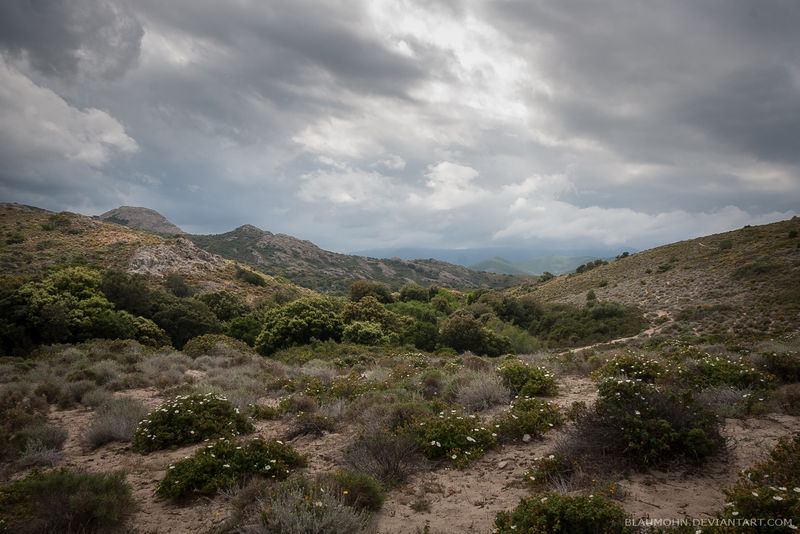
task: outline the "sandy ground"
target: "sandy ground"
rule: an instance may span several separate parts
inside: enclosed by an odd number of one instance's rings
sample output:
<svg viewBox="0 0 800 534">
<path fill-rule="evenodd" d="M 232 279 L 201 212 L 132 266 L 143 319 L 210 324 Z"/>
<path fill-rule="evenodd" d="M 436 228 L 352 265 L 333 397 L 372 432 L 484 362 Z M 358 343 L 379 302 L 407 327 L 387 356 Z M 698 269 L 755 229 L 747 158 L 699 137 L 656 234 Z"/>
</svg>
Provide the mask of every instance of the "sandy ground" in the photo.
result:
<svg viewBox="0 0 800 534">
<path fill-rule="evenodd" d="M 531 491 L 521 482 L 537 457 L 548 454 L 561 432 L 553 430 L 540 440 L 513 443 L 493 450 L 464 470 L 441 467 L 414 475 L 404 487 L 389 492 L 383 508 L 373 519 L 373 531 L 378 534 L 423 532 L 426 524 L 432 534 L 463 532 L 490 532 L 497 511 L 512 508 Z M 761 459 L 780 437 L 800 430 L 800 417 L 770 414 L 756 419 L 727 419 L 722 430 L 728 441 L 728 454 L 699 468 L 666 472 L 653 471 L 629 476 L 618 482 L 624 490 L 622 504 L 635 518 L 700 518 L 708 516 L 723 505 L 722 487 L 734 482 L 739 471 Z M 50 421 L 68 429 L 69 436 L 64 449 L 64 465 L 93 472 L 124 469 L 140 507 L 132 522 L 138 534 L 172 533 L 181 534 L 213 532 L 229 515 L 228 496 L 222 495 L 180 506 L 154 496 L 154 489 L 170 464 L 192 454 L 198 446 L 143 455 L 131 453 L 127 444 L 113 443 L 92 451 L 87 449 L 80 439 L 91 422 L 92 412 L 87 409 L 52 411 Z M 301 436 L 291 441 L 292 446 L 309 457 L 308 473 L 332 472 L 343 467 L 343 452 L 356 436 L 356 429 L 352 425 L 339 432 L 325 434 L 321 437 Z M 560 392 L 554 401 L 566 408 L 577 399 L 591 404 L 596 396 L 596 388 L 588 377 L 567 376 L 559 378 Z M 267 438 L 280 438 L 289 429 L 286 421 L 258 422 L 257 434 Z M 164 400 L 156 389 L 123 392 L 154 407 Z"/>
</svg>

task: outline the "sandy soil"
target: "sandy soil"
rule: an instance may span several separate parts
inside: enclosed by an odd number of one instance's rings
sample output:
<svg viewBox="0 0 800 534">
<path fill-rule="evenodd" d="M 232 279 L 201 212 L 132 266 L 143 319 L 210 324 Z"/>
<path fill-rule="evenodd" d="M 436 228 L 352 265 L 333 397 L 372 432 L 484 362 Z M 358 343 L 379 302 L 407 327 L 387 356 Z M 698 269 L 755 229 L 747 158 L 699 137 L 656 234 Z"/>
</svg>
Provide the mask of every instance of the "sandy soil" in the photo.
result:
<svg viewBox="0 0 800 534">
<path fill-rule="evenodd" d="M 471 532 L 490 532 L 496 511 L 513 508 L 530 490 L 522 484 L 524 474 L 538 457 L 548 454 L 561 433 L 553 431 L 540 440 L 513 443 L 491 451 L 465 470 L 441 467 L 414 475 L 406 485 L 389 493 L 383 508 L 374 518 L 373 529 L 378 534 L 422 532 L 427 523 L 430 533 Z M 698 469 L 634 474 L 620 481 L 619 486 L 624 489 L 622 504 L 635 518 L 705 518 L 724 504 L 721 488 L 735 481 L 738 472 L 762 458 L 779 437 L 800 431 L 800 417 L 770 414 L 757 419 L 726 419 L 723 432 L 728 441 L 728 454 Z M 180 506 L 154 496 L 154 489 L 170 464 L 192 454 L 198 446 L 144 455 L 131 453 L 127 444 L 112 443 L 91 452 L 80 440 L 91 420 L 92 411 L 80 409 L 51 412 L 51 422 L 68 428 L 69 436 L 64 449 L 64 465 L 93 472 L 124 469 L 140 507 L 132 521 L 139 534 L 171 533 L 182 534 L 212 532 L 229 514 L 228 496 L 222 495 Z M 295 448 L 309 457 L 308 473 L 333 472 L 343 467 L 343 452 L 357 434 L 353 426 L 320 437 L 302 436 L 290 441 Z M 568 376 L 559 378 L 560 394 L 553 400 L 564 407 L 579 399 L 591 405 L 596 396 L 596 388 L 588 377 Z M 257 434 L 267 438 L 281 438 L 289 428 L 289 423 L 282 420 L 257 423 Z M 156 389 L 123 392 L 153 407 L 164 400 Z"/>
</svg>

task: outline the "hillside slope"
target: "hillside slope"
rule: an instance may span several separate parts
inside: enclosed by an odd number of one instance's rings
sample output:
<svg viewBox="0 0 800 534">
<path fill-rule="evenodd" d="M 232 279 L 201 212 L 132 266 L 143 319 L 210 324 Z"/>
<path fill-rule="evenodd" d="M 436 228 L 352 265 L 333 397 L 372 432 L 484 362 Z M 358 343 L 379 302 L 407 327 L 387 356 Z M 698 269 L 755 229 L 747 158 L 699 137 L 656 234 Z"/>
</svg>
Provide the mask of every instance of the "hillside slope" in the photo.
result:
<svg viewBox="0 0 800 534">
<path fill-rule="evenodd" d="M 0 273 L 7 275 L 40 275 L 55 266 L 76 263 L 92 265 L 146 275 L 156 284 L 170 274 L 184 275 L 188 283 L 202 289 L 225 289 L 248 296 L 251 300 L 277 292 L 299 295 L 311 292 L 268 276 L 263 276 L 265 286 L 255 286 L 240 280 L 237 274 L 240 268 L 232 262 L 203 250 L 184 238 L 169 239 L 146 232 L 68 212 L 56 213 L 34 207 L 0 202 Z"/>
<path fill-rule="evenodd" d="M 382 282 L 396 290 L 409 281 L 428 286 L 433 284 L 451 288 L 503 287 L 520 283 L 523 278 L 506 275 L 478 272 L 465 267 L 431 259 L 425 260 L 378 259 L 340 254 L 324 250 L 309 241 L 302 240 L 283 234 L 273 234 L 251 225 L 244 225 L 228 233 L 213 235 L 192 235 L 186 236 L 199 247 L 229 259 L 252 264 L 265 273 L 282 276 L 301 286 L 320 291 L 344 292 L 352 282 L 363 279 Z"/>
<path fill-rule="evenodd" d="M 122 206 L 99 215 L 97 218 L 104 221 L 111 222 L 152 233 L 163 235 L 177 235 L 184 234 L 183 230 L 171 222 L 162 215 L 156 211 L 148 208 L 138 207 Z"/>
<path fill-rule="evenodd" d="M 593 290 L 599 300 L 612 300 L 635 306 L 668 322 L 664 332 L 681 333 L 741 334 L 796 331 L 800 326 L 800 218 L 733 231 L 680 242 L 636 253 L 580 274 L 564 275 L 538 285 L 526 284 L 509 291 L 518 295 L 530 294 L 545 302 L 585 303 L 587 291 Z"/>
</svg>

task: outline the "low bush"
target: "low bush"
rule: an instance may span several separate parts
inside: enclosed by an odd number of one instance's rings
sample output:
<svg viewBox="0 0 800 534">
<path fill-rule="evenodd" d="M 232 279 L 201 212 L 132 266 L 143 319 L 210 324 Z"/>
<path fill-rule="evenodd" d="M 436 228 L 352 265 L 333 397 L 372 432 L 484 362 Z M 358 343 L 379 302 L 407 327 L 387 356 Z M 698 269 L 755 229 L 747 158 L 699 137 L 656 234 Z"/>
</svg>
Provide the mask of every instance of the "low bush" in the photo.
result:
<svg viewBox="0 0 800 534">
<path fill-rule="evenodd" d="M 572 429 L 568 431 L 568 439 L 560 445 L 559 452 L 571 458 L 586 457 L 592 468 L 604 470 L 623 465 L 646 467 L 677 459 L 699 461 L 723 448 L 724 439 L 719 435 L 717 416 L 698 405 L 690 394 L 660 389 L 645 382 L 628 379 L 607 379 L 599 384 L 599 397 L 592 410 L 580 416 Z"/>
<path fill-rule="evenodd" d="M 765 528 L 753 526 L 720 527 L 712 532 L 790 532 L 795 529 L 800 519 L 800 433 L 795 433 L 792 437 L 782 438 L 769 454 L 767 458 L 741 474 L 737 483 L 724 491 L 726 498 L 726 505 L 717 515 L 718 519 L 732 521 L 744 518 L 768 518 L 779 520 L 791 521 L 795 528 L 784 525 L 769 526 Z"/>
<path fill-rule="evenodd" d="M 358 510 L 348 505 L 342 495 L 336 494 L 320 482 L 310 482 L 303 478 L 298 478 L 280 484 L 269 492 L 260 502 L 261 514 L 259 524 L 251 531 L 261 534 L 356 534 L 364 531 L 369 521 L 369 513 L 364 510 Z"/>
<path fill-rule="evenodd" d="M 26 477 L 0 488 L 0 530 L 22 534 L 33 534 L 57 532 L 69 534 L 98 533 L 114 533 L 122 531 L 126 521 L 137 507 L 123 473 L 82 473 L 63 468 L 55 471 L 45 472 L 35 470 Z"/>
<path fill-rule="evenodd" d="M 509 411 L 496 419 L 493 424 L 499 435 L 505 439 L 521 438 L 526 434 L 534 438 L 539 437 L 552 428 L 561 426 L 564 422 L 565 418 L 558 405 L 537 398 L 523 397 L 512 402 Z"/>
<path fill-rule="evenodd" d="M 547 368 L 532 365 L 525 361 L 514 359 L 508 359 L 496 368 L 497 374 L 503 379 L 503 383 L 516 394 L 522 396 L 534 396 L 539 395 L 552 396 L 557 394 L 557 387 L 554 375 Z"/>
<path fill-rule="evenodd" d="M 430 417 L 415 421 L 400 431 L 408 432 L 416 436 L 419 445 L 425 455 L 430 459 L 445 459 L 450 461 L 455 467 L 462 468 L 479 458 L 489 449 L 497 445 L 497 435 L 487 428 L 473 415 L 466 416 L 457 414 L 456 410 L 452 410 L 448 413 L 441 412 L 438 416 Z"/>
<path fill-rule="evenodd" d="M 657 360 L 631 351 L 627 351 L 616 355 L 602 366 L 595 373 L 595 377 L 612 377 L 619 376 L 632 379 L 639 379 L 648 382 L 653 382 L 663 375 L 665 371 L 665 366 Z"/>
<path fill-rule="evenodd" d="M 636 530 L 626 524 L 627 515 L 621 506 L 603 497 L 597 496 L 567 496 L 554 493 L 533 494 L 521 501 L 513 511 L 502 511 L 497 514 L 492 532 L 499 534 L 631 534 Z"/>
<path fill-rule="evenodd" d="M 336 426 L 336 421 L 332 418 L 320 413 L 298 412 L 289 430 L 286 435 L 286 439 L 290 440 L 302 435 L 311 435 L 319 437 L 325 432 L 330 432 L 334 430 Z"/>
<path fill-rule="evenodd" d="M 212 495 L 220 489 L 229 487 L 246 476 L 260 476 L 282 480 L 287 478 L 293 468 L 305 465 L 305 458 L 288 445 L 276 440 L 265 441 L 259 437 L 246 443 L 241 443 L 235 440 L 223 439 L 198 450 L 193 457 L 182 460 L 170 466 L 165 477 L 158 485 L 156 491 L 158 495 L 176 500 L 198 495 Z"/>
<path fill-rule="evenodd" d="M 764 373 L 748 363 L 741 361 L 736 361 L 717 355 L 706 354 L 695 360 L 686 360 L 686 364 L 689 382 L 696 387 L 709 387 L 727 385 L 742 388 L 762 389 L 772 387 L 774 376 Z"/>
<path fill-rule="evenodd" d="M 132 439 L 141 421 L 147 417 L 148 409 L 140 402 L 131 398 L 119 398 L 102 405 L 97 408 L 85 438 L 89 446 L 94 449 L 110 442 L 117 441 L 126 442 Z"/>
<path fill-rule="evenodd" d="M 322 477 L 321 481 L 336 494 L 341 496 L 346 504 L 357 509 L 373 512 L 378 511 L 382 506 L 385 499 L 385 495 L 379 482 L 371 476 L 365 473 L 344 470 L 331 475 Z"/>
<path fill-rule="evenodd" d="M 786 383 L 791 383 L 800 382 L 800 353 L 780 352 L 765 352 L 760 354 L 763 368 L 769 373 L 775 376 L 779 380 Z"/>
<path fill-rule="evenodd" d="M 410 435 L 399 435 L 386 429 L 370 429 L 362 432 L 356 440 L 345 452 L 345 460 L 349 466 L 358 471 L 368 474 L 388 487 L 400 485 L 404 483 L 410 475 L 418 471 L 424 462 L 419 446 L 415 438 Z"/>
<path fill-rule="evenodd" d="M 509 400 L 511 393 L 509 389 L 503 385 L 500 377 L 493 375 L 481 373 L 477 375 L 467 382 L 457 387 L 454 401 L 463 406 L 466 411 L 471 413 L 481 411 L 497 405 L 504 404 Z"/>
<path fill-rule="evenodd" d="M 232 437 L 252 432 L 256 429 L 240 411 L 223 397 L 209 393 L 205 395 L 196 394 L 176 397 L 173 401 L 164 404 L 149 414 L 139 425 L 133 437 L 131 450 L 143 453 L 200 442 L 206 439 Z"/>
</svg>

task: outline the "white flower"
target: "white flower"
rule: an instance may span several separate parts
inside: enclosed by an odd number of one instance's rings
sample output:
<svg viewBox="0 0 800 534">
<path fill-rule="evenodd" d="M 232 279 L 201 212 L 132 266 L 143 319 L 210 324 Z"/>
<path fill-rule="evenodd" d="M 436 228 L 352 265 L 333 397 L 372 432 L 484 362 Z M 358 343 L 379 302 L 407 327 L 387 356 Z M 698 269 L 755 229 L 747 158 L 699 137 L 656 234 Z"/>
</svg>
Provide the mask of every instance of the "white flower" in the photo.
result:
<svg viewBox="0 0 800 534">
<path fill-rule="evenodd" d="M 760 495 L 757 492 L 753 491 L 752 494 L 753 496 L 757 497 Z"/>
<path fill-rule="evenodd" d="M 467 441 L 472 442 L 476 442 L 476 440 L 470 436 L 467 436 L 466 439 Z"/>
<path fill-rule="evenodd" d="M 223 467 L 228 468 L 230 468 L 230 465 L 228 464 L 224 464 Z"/>
<path fill-rule="evenodd" d="M 541 499 L 540 502 L 543 503 L 547 501 L 548 499 L 549 498 L 545 497 Z"/>
<path fill-rule="evenodd" d="M 773 499 L 777 501 L 781 501 L 784 499 L 780 496 L 776 495 L 777 496 L 773 496 Z"/>
<path fill-rule="evenodd" d="M 457 455 L 455 454 L 454 454 L 450 457 L 454 460 L 457 459 Z"/>
</svg>

